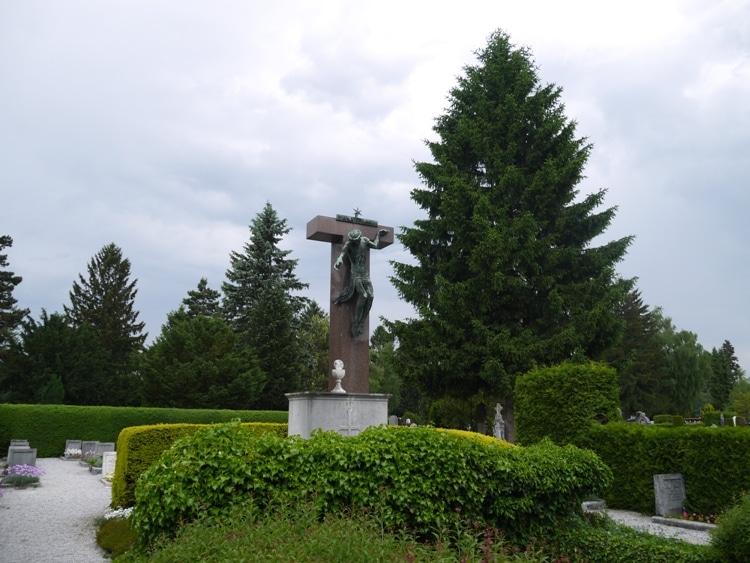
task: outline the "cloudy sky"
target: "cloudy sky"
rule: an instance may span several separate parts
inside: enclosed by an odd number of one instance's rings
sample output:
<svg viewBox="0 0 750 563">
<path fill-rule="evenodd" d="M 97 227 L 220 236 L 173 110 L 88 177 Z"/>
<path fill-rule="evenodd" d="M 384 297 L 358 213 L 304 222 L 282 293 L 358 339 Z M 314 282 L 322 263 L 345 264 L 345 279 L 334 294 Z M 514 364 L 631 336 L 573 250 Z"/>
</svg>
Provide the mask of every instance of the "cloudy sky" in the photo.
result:
<svg viewBox="0 0 750 563">
<path fill-rule="evenodd" d="M 494 29 L 507 30 L 514 42 L 532 49 L 542 81 L 561 85 L 568 116 L 578 121 L 578 132 L 594 144 L 581 194 L 607 187 L 606 205 L 620 209 L 605 238 L 637 237 L 619 271 L 626 277 L 637 276 L 644 301 L 672 318 L 677 328 L 693 331 L 707 350 L 730 339 L 745 370 L 750 370 L 749 234 L 750 184 L 750 4 L 749 0 L 569 1 L 466 1 L 459 3 L 415 1 L 131 1 L 23 0 L 0 5 L 0 233 L 13 236 L 9 269 L 25 278 L 13 294 L 33 313 L 61 311 L 75 278 L 103 246 L 114 241 L 131 262 L 138 289 L 136 305 L 152 339 L 166 318 L 203 276 L 218 290 L 233 250 L 240 250 L 249 237 L 248 225 L 268 201 L 293 230 L 283 244 L 299 262 L 297 275 L 311 286 L 308 295 L 327 307 L 330 254 L 326 244 L 305 240 L 305 226 L 312 217 L 362 210 L 364 216 L 397 228 L 423 216 L 408 194 L 420 184 L 411 162 L 430 159 L 423 140 L 436 138 L 431 128 L 458 76 Z M 408 261 L 408 255 L 398 243 L 373 254 L 374 315 L 396 320 L 413 314 L 389 283 L 390 260 Z"/>
</svg>

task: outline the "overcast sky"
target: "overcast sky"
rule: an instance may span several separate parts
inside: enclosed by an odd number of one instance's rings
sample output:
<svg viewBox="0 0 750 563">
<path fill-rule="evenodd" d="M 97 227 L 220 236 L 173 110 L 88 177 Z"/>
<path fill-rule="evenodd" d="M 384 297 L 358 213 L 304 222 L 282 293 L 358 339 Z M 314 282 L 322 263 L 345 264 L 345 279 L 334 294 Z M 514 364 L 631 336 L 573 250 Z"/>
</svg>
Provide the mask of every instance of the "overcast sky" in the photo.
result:
<svg viewBox="0 0 750 563">
<path fill-rule="evenodd" d="M 746 0 L 572 1 L 466 1 L 459 3 L 416 1 L 131 1 L 19 0 L 0 4 L 0 232 L 15 239 L 8 252 L 9 269 L 24 278 L 13 295 L 33 313 L 62 311 L 73 282 L 103 245 L 115 242 L 131 262 L 138 289 L 136 306 L 152 340 L 172 311 L 203 276 L 219 290 L 232 252 L 249 240 L 249 224 L 268 201 L 293 230 L 283 244 L 299 262 L 296 274 L 311 286 L 307 294 L 328 309 L 329 245 L 305 239 L 305 224 L 316 215 L 350 214 L 358 207 L 365 216 L 398 229 L 424 216 L 410 198 L 410 189 L 421 186 L 412 162 L 431 159 L 423 140 L 437 140 L 431 126 L 446 106 L 447 92 L 493 30 L 502 29 L 533 52 L 542 81 L 561 85 L 567 114 L 594 146 L 580 192 L 608 189 L 605 206 L 619 209 L 605 239 L 637 235 L 618 272 L 637 281 L 645 303 L 672 318 L 677 328 L 694 332 L 707 350 L 731 340 L 744 369 L 750 370 L 749 227 L 746 217 L 750 206 L 750 2 Z M 400 301 L 390 282 L 390 260 L 409 261 L 399 242 L 373 254 L 374 302 L 371 321 L 411 317 L 411 307 Z"/>
</svg>

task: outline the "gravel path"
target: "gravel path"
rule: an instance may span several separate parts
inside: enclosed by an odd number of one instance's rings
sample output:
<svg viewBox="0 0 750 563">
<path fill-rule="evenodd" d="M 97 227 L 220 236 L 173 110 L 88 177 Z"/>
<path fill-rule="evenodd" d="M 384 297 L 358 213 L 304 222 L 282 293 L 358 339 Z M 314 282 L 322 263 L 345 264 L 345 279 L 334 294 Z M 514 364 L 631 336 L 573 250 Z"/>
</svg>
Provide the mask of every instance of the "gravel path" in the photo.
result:
<svg viewBox="0 0 750 563">
<path fill-rule="evenodd" d="M 41 478 L 41 487 L 24 489 L 2 488 L 3 495 L 0 499 L 0 562 L 59 563 L 85 563 L 106 561 L 104 552 L 96 543 L 96 520 L 106 512 L 111 500 L 111 488 L 100 481 L 100 475 L 93 475 L 76 461 L 65 461 L 58 458 L 42 458 L 37 460 L 37 466 L 45 470 L 46 475 Z"/>
<path fill-rule="evenodd" d="M 694 544 L 705 545 L 710 544 L 709 526 L 698 526 L 693 522 L 685 522 L 675 519 L 667 519 L 642 515 L 636 512 L 621 510 L 605 509 L 608 516 L 620 524 L 642 531 L 668 538 L 674 538 Z M 668 525 L 661 522 L 668 522 Z"/>
<path fill-rule="evenodd" d="M 23 489 L 3 488 L 3 496 L 0 500 L 0 562 L 67 563 L 81 563 L 100 562 L 108 559 L 96 543 L 96 520 L 106 512 L 111 502 L 111 488 L 101 483 L 99 475 L 93 475 L 76 461 L 66 461 L 56 458 L 37 459 L 37 466 L 47 471 L 39 487 Z M 707 531 L 690 529 L 664 524 L 635 512 L 607 509 L 606 513 L 618 523 L 646 532 L 697 544 L 709 544 L 709 535 Z"/>
</svg>

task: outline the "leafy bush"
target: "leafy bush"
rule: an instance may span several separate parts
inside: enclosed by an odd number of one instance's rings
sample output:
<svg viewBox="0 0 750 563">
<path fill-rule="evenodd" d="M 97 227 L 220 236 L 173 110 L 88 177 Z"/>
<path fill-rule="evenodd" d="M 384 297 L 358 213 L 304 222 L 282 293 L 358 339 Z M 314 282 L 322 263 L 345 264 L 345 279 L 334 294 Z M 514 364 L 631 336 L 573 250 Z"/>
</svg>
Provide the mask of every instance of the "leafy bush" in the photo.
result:
<svg viewBox="0 0 750 563">
<path fill-rule="evenodd" d="M 509 539 L 515 540 L 551 531 L 557 523 L 580 511 L 580 503 L 589 493 L 602 491 L 610 483 L 611 471 L 592 453 L 572 446 L 558 447 L 547 441 L 531 448 L 508 447 L 498 443 L 485 443 L 429 428 L 373 427 L 355 437 L 345 438 L 333 432 L 315 432 L 308 441 L 295 436 L 283 438 L 269 434 L 254 437 L 237 424 L 212 426 L 180 439 L 138 480 L 132 523 L 144 542 L 151 542 L 161 534 L 174 535 L 180 526 L 205 513 L 208 518 L 220 517 L 228 507 L 253 502 L 262 508 L 279 501 L 294 502 L 306 498 L 315 503 L 322 515 L 352 508 L 368 508 L 386 528 L 406 528 L 424 536 L 448 527 L 458 513 L 465 519 L 500 527 Z"/>
<path fill-rule="evenodd" d="M 135 502 L 135 486 L 141 474 L 160 458 L 163 453 L 179 438 L 192 434 L 207 426 L 192 424 L 162 424 L 158 425 L 130 427 L 123 429 L 118 439 L 116 448 L 118 452 L 114 479 L 112 485 L 112 505 L 116 507 L 132 507 Z M 251 434 L 260 434 L 266 432 L 272 432 L 282 436 L 287 436 L 287 424 L 267 423 L 249 423 L 245 425 Z"/>
<path fill-rule="evenodd" d="M 719 555 L 719 560 L 726 563 L 741 563 L 750 561 L 750 535 L 748 531 L 750 527 L 750 495 L 744 493 L 737 504 L 722 514 L 717 521 L 717 527 L 711 532 L 711 544 Z"/>
<path fill-rule="evenodd" d="M 720 561 L 714 558 L 714 554 L 708 546 L 695 545 L 638 531 L 615 523 L 608 518 L 591 515 L 590 525 L 581 525 L 562 528 L 547 540 L 547 544 L 553 546 L 557 552 L 567 554 L 567 558 L 554 560 L 572 563 L 587 562 L 606 563 L 632 563 L 637 562 L 660 563 L 714 563 Z"/>
<path fill-rule="evenodd" d="M 593 422 L 607 423 L 620 421 L 618 377 L 614 369 L 599 363 L 579 363 L 567 362 L 556 366 L 536 369 L 518 378 L 515 388 L 516 407 L 515 411 L 518 442 L 525 445 L 533 444 L 547 437 L 557 444 L 575 443 L 577 436 L 585 432 Z"/>
</svg>

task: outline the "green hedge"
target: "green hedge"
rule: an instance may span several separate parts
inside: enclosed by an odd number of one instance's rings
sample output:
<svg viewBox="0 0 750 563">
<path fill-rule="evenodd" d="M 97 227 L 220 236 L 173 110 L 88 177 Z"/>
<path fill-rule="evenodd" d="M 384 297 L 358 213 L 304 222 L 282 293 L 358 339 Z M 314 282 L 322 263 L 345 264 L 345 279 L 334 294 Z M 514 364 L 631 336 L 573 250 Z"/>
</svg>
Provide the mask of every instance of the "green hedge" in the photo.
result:
<svg viewBox="0 0 750 563">
<path fill-rule="evenodd" d="M 130 427 L 123 429 L 118 438 L 116 446 L 117 455 L 115 475 L 112 485 L 112 507 L 128 507 L 133 506 L 135 499 L 135 488 L 139 477 L 146 470 L 168 450 L 177 439 L 193 434 L 208 425 L 186 424 L 162 424 L 158 425 Z M 271 432 L 280 436 L 287 436 L 289 426 L 285 423 L 244 423 L 251 435 L 259 435 L 265 432 Z"/>
<path fill-rule="evenodd" d="M 565 362 L 551 367 L 537 368 L 518 378 L 515 387 L 515 411 L 516 435 L 518 443 L 525 445 L 536 443 L 546 437 L 560 445 L 575 443 L 578 433 L 584 433 L 593 422 L 606 423 L 622 420 L 619 411 L 619 392 L 617 371 L 603 364 L 594 362 L 586 363 Z"/>
<path fill-rule="evenodd" d="M 551 533 L 560 523 L 580 513 L 580 504 L 589 493 L 602 491 L 611 480 L 611 472 L 593 453 L 572 446 L 560 447 L 546 441 L 526 449 L 499 443 L 486 443 L 430 428 L 370 427 L 356 437 L 343 437 L 334 432 L 314 432 L 308 441 L 295 436 L 283 438 L 267 433 L 255 438 L 237 424 L 215 425 L 178 440 L 138 481 L 131 522 L 146 544 L 162 534 L 174 535 L 180 526 L 203 515 L 220 517 L 230 506 L 251 502 L 264 509 L 275 502 L 299 502 L 302 498 L 315 502 L 322 514 L 361 509 L 369 510 L 386 529 L 409 529 L 428 539 L 433 532 L 449 529 L 456 517 L 501 528 L 509 539 L 517 540 Z"/>
<path fill-rule="evenodd" d="M 605 498 L 609 507 L 652 513 L 654 509 L 653 474 L 682 473 L 686 489 L 686 505 L 691 511 L 704 514 L 719 514 L 739 498 L 742 492 L 750 489 L 750 432 L 745 428 L 713 428 L 698 426 L 665 427 L 623 423 L 605 426 L 592 426 L 587 435 L 578 440 L 577 445 L 593 450 L 612 469 L 614 481 Z"/>
<path fill-rule="evenodd" d="M 122 429 L 133 426 L 164 423 L 186 423 L 205 424 L 225 422 L 238 418 L 246 422 L 263 422 L 286 423 L 288 415 L 286 411 L 248 411 L 119 407 L 50 405 L 0 404 L 0 451 L 7 451 L 11 439 L 27 439 L 32 448 L 36 448 L 38 457 L 54 457 L 62 455 L 67 439 L 93 440 L 104 442 L 116 442 Z"/>
</svg>

